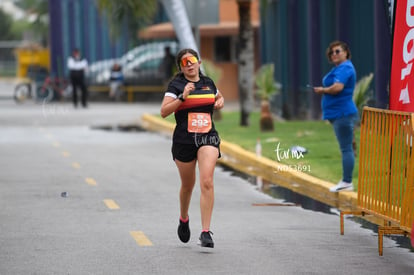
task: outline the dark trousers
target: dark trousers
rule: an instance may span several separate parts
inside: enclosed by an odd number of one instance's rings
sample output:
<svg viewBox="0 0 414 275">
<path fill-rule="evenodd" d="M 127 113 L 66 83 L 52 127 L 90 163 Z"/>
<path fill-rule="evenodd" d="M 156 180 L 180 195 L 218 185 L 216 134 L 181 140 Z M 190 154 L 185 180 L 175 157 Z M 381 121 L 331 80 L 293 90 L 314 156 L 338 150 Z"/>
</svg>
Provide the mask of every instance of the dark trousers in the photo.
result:
<svg viewBox="0 0 414 275">
<path fill-rule="evenodd" d="M 77 93 L 79 87 L 81 91 L 81 102 L 83 107 L 87 107 L 88 94 L 86 86 L 84 79 L 84 77 L 71 77 L 71 81 L 73 90 L 73 103 L 76 108 L 78 104 L 78 95 Z"/>
</svg>

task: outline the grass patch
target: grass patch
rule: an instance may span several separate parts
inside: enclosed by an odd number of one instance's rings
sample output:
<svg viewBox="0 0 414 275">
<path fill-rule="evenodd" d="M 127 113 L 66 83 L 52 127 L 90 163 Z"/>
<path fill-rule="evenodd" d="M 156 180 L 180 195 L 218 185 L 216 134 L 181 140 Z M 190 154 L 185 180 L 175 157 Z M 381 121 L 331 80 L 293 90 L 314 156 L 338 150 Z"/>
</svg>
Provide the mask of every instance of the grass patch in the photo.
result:
<svg viewBox="0 0 414 275">
<path fill-rule="evenodd" d="M 220 138 L 229 142 L 234 143 L 249 151 L 255 152 L 256 142 L 258 138 L 261 140 L 263 156 L 275 161 L 279 161 L 278 157 L 275 150 L 279 147 L 279 152 L 280 162 L 302 170 L 309 170 L 304 172 L 316 177 L 336 184 L 342 177 L 342 172 L 341 155 L 332 126 L 327 121 L 275 121 L 275 130 L 272 132 L 261 132 L 259 123 L 260 113 L 258 112 L 251 113 L 250 118 L 250 127 L 240 127 L 240 116 L 239 112 L 222 112 L 222 119 L 219 121 L 215 121 L 215 125 L 220 135 Z M 290 148 L 297 145 L 306 148 L 307 152 L 302 158 L 298 158 L 291 154 Z M 353 181 L 356 187 L 358 176 L 358 156 L 355 160 L 355 166 L 353 176 Z M 357 144 L 359 145 L 359 128 L 356 128 L 356 135 Z M 172 115 L 167 118 L 169 121 L 174 122 L 174 116 Z"/>
</svg>

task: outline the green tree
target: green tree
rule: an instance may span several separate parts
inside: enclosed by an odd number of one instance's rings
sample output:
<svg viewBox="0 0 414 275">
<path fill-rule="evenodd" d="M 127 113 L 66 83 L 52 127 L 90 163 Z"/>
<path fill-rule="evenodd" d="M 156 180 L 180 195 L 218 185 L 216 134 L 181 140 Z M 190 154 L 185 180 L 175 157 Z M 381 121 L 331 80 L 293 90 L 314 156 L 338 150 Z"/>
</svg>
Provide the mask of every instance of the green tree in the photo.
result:
<svg viewBox="0 0 414 275">
<path fill-rule="evenodd" d="M 12 31 L 12 22 L 13 22 L 12 18 L 1 9 L 0 10 L 0 41 L 3 40 L 10 40 L 14 39 Z"/>
<path fill-rule="evenodd" d="M 13 21 L 12 18 L 1 9 L 0 10 L 0 41 L 15 40 L 15 38 L 12 32 L 12 25 Z M 2 61 L 9 60 L 13 60 L 14 56 L 13 53 L 13 49 L 9 48 L 5 48 L 0 51 L 0 60 Z M 3 70 L 3 68 L 0 68 L 0 75 L 3 75 L 10 72 Z"/>
<path fill-rule="evenodd" d="M 158 1 L 154 0 L 119 0 L 115 1 L 111 0 L 97 0 L 97 6 L 101 13 L 107 15 L 112 39 L 116 39 L 117 35 L 121 33 L 121 29 L 126 25 L 128 29 L 130 38 L 134 41 L 136 38 L 137 30 L 148 24 L 153 18 L 158 6 Z"/>
<path fill-rule="evenodd" d="M 49 9 L 48 8 L 48 0 L 16 0 L 15 4 L 22 9 L 25 10 L 28 15 L 34 15 L 35 18 L 33 22 L 29 22 L 27 19 L 19 20 L 21 22 L 16 22 L 14 28 L 16 33 L 20 35 L 22 31 L 21 26 L 25 26 L 24 31 L 28 31 L 32 32 L 35 36 L 40 41 L 44 44 L 47 44 L 48 34 Z"/>
</svg>

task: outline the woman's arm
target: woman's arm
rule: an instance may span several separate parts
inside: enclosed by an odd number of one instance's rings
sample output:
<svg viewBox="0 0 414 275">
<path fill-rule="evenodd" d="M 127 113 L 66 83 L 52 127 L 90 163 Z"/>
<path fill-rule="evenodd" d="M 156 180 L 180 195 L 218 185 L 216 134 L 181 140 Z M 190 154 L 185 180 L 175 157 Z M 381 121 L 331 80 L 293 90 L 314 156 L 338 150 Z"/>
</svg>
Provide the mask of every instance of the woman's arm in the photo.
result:
<svg viewBox="0 0 414 275">
<path fill-rule="evenodd" d="M 182 101 L 177 98 L 175 98 L 168 96 L 164 96 L 164 98 L 162 102 L 160 113 L 163 118 L 167 117 L 168 116 L 176 110 L 182 103 Z"/>
<path fill-rule="evenodd" d="M 215 100 L 214 109 L 220 109 L 224 107 L 224 98 L 220 92 L 218 90 L 217 92 L 217 96 L 216 94 Z"/>
<path fill-rule="evenodd" d="M 314 87 L 314 89 L 315 93 L 320 94 L 328 94 L 335 95 L 341 92 L 344 88 L 344 84 L 339 82 L 335 82 L 334 84 L 328 87 Z"/>
<path fill-rule="evenodd" d="M 173 97 L 169 96 L 164 96 L 164 98 L 161 107 L 161 115 L 164 119 L 166 117 L 175 111 L 183 102 L 183 101 L 178 98 Z M 185 100 L 192 91 L 195 90 L 195 86 L 193 82 L 188 82 L 184 87 L 184 89 L 182 95 L 183 100 Z"/>
</svg>

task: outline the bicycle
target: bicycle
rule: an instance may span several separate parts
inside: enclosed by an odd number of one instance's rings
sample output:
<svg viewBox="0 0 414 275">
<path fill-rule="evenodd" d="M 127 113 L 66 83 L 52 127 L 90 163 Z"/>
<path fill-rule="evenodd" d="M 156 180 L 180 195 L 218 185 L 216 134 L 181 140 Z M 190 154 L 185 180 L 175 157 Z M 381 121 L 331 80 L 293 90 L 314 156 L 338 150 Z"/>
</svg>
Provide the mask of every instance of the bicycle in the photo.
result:
<svg viewBox="0 0 414 275">
<path fill-rule="evenodd" d="M 43 101 L 45 100 L 50 101 L 53 99 L 60 100 L 63 98 L 69 98 L 71 95 L 72 90 L 70 89 L 72 88 L 69 81 L 65 78 L 56 77 L 52 77 L 48 76 L 45 80 L 41 86 L 37 87 L 36 91 L 36 95 L 38 99 L 39 98 Z"/>
<path fill-rule="evenodd" d="M 70 82 L 64 78 L 54 77 L 49 76 L 39 85 L 36 84 L 35 91 L 35 101 L 49 102 L 54 99 L 59 99 L 66 98 L 70 97 L 72 92 Z M 32 88 L 33 84 L 31 82 L 27 83 L 19 83 L 15 88 L 14 94 L 14 98 L 16 102 L 20 103 L 24 102 L 27 98 L 32 98 Z"/>
<path fill-rule="evenodd" d="M 14 94 L 13 96 L 14 100 L 18 103 L 22 103 L 23 102 L 27 99 L 32 97 L 32 83 L 29 81 L 17 84 L 14 90 Z"/>
</svg>

